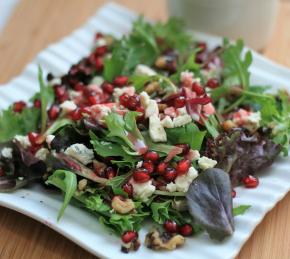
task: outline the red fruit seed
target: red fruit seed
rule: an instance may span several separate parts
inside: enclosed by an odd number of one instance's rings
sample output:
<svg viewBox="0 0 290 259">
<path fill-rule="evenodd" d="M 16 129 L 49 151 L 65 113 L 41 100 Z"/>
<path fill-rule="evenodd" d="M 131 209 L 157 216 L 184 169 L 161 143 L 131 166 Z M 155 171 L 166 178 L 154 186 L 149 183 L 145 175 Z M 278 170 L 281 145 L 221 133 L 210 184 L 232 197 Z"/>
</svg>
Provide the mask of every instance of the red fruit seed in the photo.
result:
<svg viewBox="0 0 290 259">
<path fill-rule="evenodd" d="M 85 88 L 85 85 L 82 83 L 78 83 L 74 85 L 74 90 L 79 92 L 83 92 Z"/>
<path fill-rule="evenodd" d="M 30 132 L 29 134 L 28 132 L 28 138 L 32 146 L 36 146 L 38 145 L 37 141 L 39 140 L 40 134 L 34 132 Z"/>
<path fill-rule="evenodd" d="M 193 233 L 193 229 L 191 225 L 190 224 L 186 224 L 184 225 L 179 228 L 179 233 L 184 236 L 191 236 Z"/>
<path fill-rule="evenodd" d="M 177 97 L 174 101 L 174 107 L 177 108 L 181 108 L 185 106 L 186 102 L 186 98 L 184 96 L 181 96 Z"/>
<path fill-rule="evenodd" d="M 213 89 L 218 87 L 219 85 L 219 83 L 217 79 L 215 78 L 211 78 L 207 81 L 206 86 Z"/>
<path fill-rule="evenodd" d="M 95 54 L 98 56 L 104 56 L 102 55 L 106 54 L 107 50 L 107 47 L 105 46 L 100 46 L 101 47 L 97 47 L 95 50 Z"/>
<path fill-rule="evenodd" d="M 123 191 L 127 193 L 129 197 L 132 197 L 133 195 L 133 188 L 132 184 L 128 183 L 124 184 L 122 188 L 123 188 Z"/>
<path fill-rule="evenodd" d="M 105 174 L 107 179 L 111 179 L 115 177 L 116 176 L 116 172 L 114 168 L 112 167 L 107 167 L 105 170 Z"/>
<path fill-rule="evenodd" d="M 115 78 L 113 82 L 113 84 L 119 87 L 125 86 L 128 82 L 128 77 L 124 76 L 119 76 Z"/>
<path fill-rule="evenodd" d="M 102 88 L 106 93 L 111 94 L 112 94 L 114 90 L 114 86 L 111 84 L 107 82 L 105 82 L 102 84 Z"/>
<path fill-rule="evenodd" d="M 162 163 L 158 164 L 157 169 L 158 170 L 156 170 L 158 174 L 163 175 L 165 172 L 168 166 L 168 164 L 164 162 L 160 162 Z"/>
<path fill-rule="evenodd" d="M 144 168 L 139 168 L 135 170 L 133 174 L 133 179 L 138 183 L 144 183 L 150 180 L 150 176 L 148 171 Z"/>
<path fill-rule="evenodd" d="M 176 233 L 178 231 L 178 227 L 175 221 L 170 220 L 166 220 L 163 226 L 166 232 L 171 233 Z"/>
<path fill-rule="evenodd" d="M 259 182 L 258 178 L 255 177 L 251 175 L 249 175 L 244 178 L 242 180 L 246 188 L 256 188 L 258 186 Z"/>
<path fill-rule="evenodd" d="M 175 169 L 170 167 L 168 167 L 168 169 L 167 167 L 163 176 L 164 178 L 167 182 L 171 182 L 174 181 L 177 176 L 177 173 Z"/>
<path fill-rule="evenodd" d="M 23 101 L 17 101 L 19 102 L 15 102 L 13 106 L 13 111 L 17 113 L 21 113 L 24 108 L 26 107 L 26 103 Z"/>
<path fill-rule="evenodd" d="M 129 243 L 137 239 L 138 237 L 138 236 L 137 232 L 133 231 L 128 231 L 124 233 L 123 233 L 122 237 L 122 241 L 125 243 Z"/>
<path fill-rule="evenodd" d="M 41 101 L 39 99 L 35 99 L 34 102 L 33 106 L 36 108 L 41 108 Z"/>
<path fill-rule="evenodd" d="M 135 111 L 140 105 L 140 97 L 137 95 L 132 95 L 134 96 L 130 96 L 128 100 L 127 105 L 126 107 L 131 110 Z"/>
<path fill-rule="evenodd" d="M 56 105 L 52 105 L 50 109 L 48 111 L 48 116 L 50 120 L 54 120 L 58 117 L 60 110 L 60 108 Z"/>
<path fill-rule="evenodd" d="M 149 173 L 153 173 L 154 171 L 154 164 L 151 160 L 148 160 L 144 161 L 142 165 Z"/>
<path fill-rule="evenodd" d="M 193 91 L 198 95 L 202 95 L 206 92 L 205 91 L 201 85 L 197 82 L 194 82 L 192 85 L 192 91 Z"/>
<path fill-rule="evenodd" d="M 187 173 L 191 164 L 190 160 L 187 159 L 183 159 L 179 161 L 176 167 L 176 171 L 178 175 L 182 175 Z"/>
<path fill-rule="evenodd" d="M 121 105 L 124 105 L 122 106 L 127 107 L 129 99 L 129 95 L 126 93 L 122 94 L 119 98 L 119 101 Z"/>
<path fill-rule="evenodd" d="M 74 110 L 69 113 L 69 116 L 72 120 L 77 121 L 81 119 L 82 119 L 82 110 L 78 108 Z"/>
<path fill-rule="evenodd" d="M 99 57 L 95 59 L 95 65 L 96 71 L 102 71 L 104 66 L 103 63 L 103 62 L 102 58 Z"/>
<path fill-rule="evenodd" d="M 143 158 L 146 160 L 150 160 L 154 162 L 156 162 L 159 158 L 159 154 L 157 152 L 153 151 L 149 151 L 143 155 Z"/>
</svg>

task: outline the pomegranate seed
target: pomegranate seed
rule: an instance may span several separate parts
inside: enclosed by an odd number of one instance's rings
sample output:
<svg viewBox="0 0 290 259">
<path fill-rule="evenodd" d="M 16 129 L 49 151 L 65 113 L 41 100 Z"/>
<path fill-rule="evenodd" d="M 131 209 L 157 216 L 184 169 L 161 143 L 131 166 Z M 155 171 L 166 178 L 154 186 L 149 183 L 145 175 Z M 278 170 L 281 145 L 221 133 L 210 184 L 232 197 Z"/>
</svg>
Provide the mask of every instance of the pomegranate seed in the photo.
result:
<svg viewBox="0 0 290 259">
<path fill-rule="evenodd" d="M 131 110 L 136 110 L 139 105 L 140 107 L 140 97 L 137 95 L 132 95 L 134 96 L 130 96 L 128 101 L 127 104 L 127 108 Z"/>
<path fill-rule="evenodd" d="M 99 98 L 97 97 L 98 96 L 92 95 L 88 97 L 88 100 L 91 106 L 92 105 L 98 104 L 99 100 Z"/>
<path fill-rule="evenodd" d="M 39 99 L 35 99 L 33 104 L 35 108 L 41 108 L 41 101 Z"/>
<path fill-rule="evenodd" d="M 195 104 L 205 105 L 211 102 L 212 102 L 211 98 L 207 96 L 206 97 L 198 98 L 193 98 L 189 100 L 188 100 L 190 105 L 197 105 Z"/>
<path fill-rule="evenodd" d="M 170 167 L 167 167 L 164 174 L 163 175 L 164 179 L 169 182 L 174 181 L 177 176 L 177 173 L 175 169 Z"/>
<path fill-rule="evenodd" d="M 193 233 L 193 229 L 191 225 L 190 224 L 186 224 L 184 225 L 179 228 L 179 233 L 184 236 L 191 236 Z"/>
<path fill-rule="evenodd" d="M 154 164 L 151 160 L 148 160 L 144 161 L 142 165 L 149 173 L 153 173 L 154 171 Z"/>
<path fill-rule="evenodd" d="M 24 108 L 26 107 L 26 103 L 23 101 L 17 101 L 19 102 L 15 102 L 13 105 L 13 111 L 17 113 L 21 113 Z"/>
<path fill-rule="evenodd" d="M 213 89 L 218 87 L 219 85 L 219 83 L 217 79 L 215 78 L 211 78 L 207 81 L 206 86 Z"/>
<path fill-rule="evenodd" d="M 157 169 L 158 170 L 156 170 L 158 174 L 163 175 L 165 173 L 166 169 L 168 166 L 168 164 L 164 162 L 162 162 L 158 164 Z"/>
<path fill-rule="evenodd" d="M 131 197 L 133 196 L 133 188 L 132 184 L 128 183 L 124 184 L 122 188 L 124 192 L 126 192 L 130 198 Z"/>
<path fill-rule="evenodd" d="M 137 232 L 133 231 L 128 231 L 124 233 L 123 232 L 122 238 L 121 236 L 123 242 L 125 243 L 129 243 L 137 239 L 138 237 L 138 236 Z"/>
<path fill-rule="evenodd" d="M 199 42 L 197 46 L 197 48 L 201 49 L 199 50 L 199 54 L 201 52 L 203 52 L 207 50 L 207 44 L 204 42 Z"/>
<path fill-rule="evenodd" d="M 198 95 L 203 95 L 205 92 L 204 88 L 197 82 L 193 82 L 192 87 L 192 91 L 193 91 Z"/>
<path fill-rule="evenodd" d="M 150 180 L 150 176 L 148 171 L 144 168 L 138 168 L 137 170 L 136 168 L 133 174 L 133 179 L 138 183 L 144 183 Z"/>
<path fill-rule="evenodd" d="M 126 76 L 120 76 L 116 77 L 113 81 L 113 84 L 119 87 L 125 86 L 128 82 L 128 77 Z"/>
<path fill-rule="evenodd" d="M 233 188 L 232 193 L 232 198 L 235 198 L 236 196 L 236 192 Z"/>
<path fill-rule="evenodd" d="M 95 59 L 95 65 L 96 71 L 102 71 L 104 66 L 103 63 L 103 62 L 102 58 L 99 57 Z"/>
<path fill-rule="evenodd" d="M 249 176 L 244 177 L 242 180 L 246 188 L 256 188 L 258 186 L 259 182 L 258 178 L 255 177 L 251 175 L 247 175 Z"/>
<path fill-rule="evenodd" d="M 178 226 L 175 221 L 170 220 L 166 220 L 163 226 L 166 231 L 166 232 L 171 233 L 176 233 L 178 230 Z"/>
<path fill-rule="evenodd" d="M 105 82 L 102 84 L 102 88 L 106 93 L 111 94 L 112 94 L 114 90 L 114 86 L 111 84 L 107 82 Z"/>
<path fill-rule="evenodd" d="M 186 159 L 183 159 L 179 161 L 176 167 L 176 170 L 178 175 L 182 175 L 188 172 L 189 168 L 191 164 L 190 160 Z"/>
<path fill-rule="evenodd" d="M 98 32 L 97 32 L 95 36 L 95 38 L 96 40 L 104 37 L 102 33 Z"/>
<path fill-rule="evenodd" d="M 125 107 L 127 107 L 129 98 L 129 95 L 126 93 L 122 94 L 119 98 L 119 100 L 120 104 L 124 106 Z"/>
<path fill-rule="evenodd" d="M 177 97 L 174 101 L 174 107 L 177 108 L 181 108 L 185 106 L 186 102 L 186 98 L 184 96 L 181 96 Z"/>
<path fill-rule="evenodd" d="M 85 85 L 82 83 L 78 83 L 74 85 L 74 90 L 79 92 L 83 92 L 85 88 Z"/>
<path fill-rule="evenodd" d="M 82 113 L 80 114 L 86 114 L 91 115 L 91 111 L 89 107 L 82 107 L 80 112 Z"/>
<path fill-rule="evenodd" d="M 5 173 L 3 168 L 1 166 L 0 168 L 0 177 L 5 176 Z"/>
<path fill-rule="evenodd" d="M 66 88 L 63 86 L 59 85 L 55 85 L 54 87 L 54 91 L 56 96 L 58 99 L 62 97 L 65 93 L 66 92 Z"/>
<path fill-rule="evenodd" d="M 105 46 L 99 46 L 101 47 L 97 47 L 95 50 L 95 54 L 98 56 L 103 56 L 107 51 L 107 47 Z"/>
<path fill-rule="evenodd" d="M 136 111 L 140 113 L 141 114 L 137 116 L 137 122 L 141 122 L 144 121 L 145 117 L 145 109 L 143 107 L 139 106 L 140 107 L 137 107 Z"/>
<path fill-rule="evenodd" d="M 82 117 L 82 110 L 78 108 L 74 110 L 69 113 L 69 116 L 72 120 L 77 121 L 81 119 Z"/>
<path fill-rule="evenodd" d="M 52 105 L 48 111 L 48 116 L 50 120 L 54 120 L 58 117 L 60 110 L 60 108 L 56 105 Z"/>
<path fill-rule="evenodd" d="M 34 146 L 38 145 L 37 141 L 39 140 L 40 134 L 34 132 L 30 132 L 29 134 L 28 132 L 28 138 L 32 146 Z"/>
<path fill-rule="evenodd" d="M 189 150 L 190 152 L 190 148 L 189 144 L 177 144 L 174 146 L 180 147 L 178 148 L 182 148 L 182 155 L 184 155 L 188 154 Z"/>
<path fill-rule="evenodd" d="M 107 179 L 111 179 L 115 177 L 116 176 L 116 172 L 114 168 L 112 167 L 107 167 L 105 170 L 105 174 Z"/>
<path fill-rule="evenodd" d="M 143 156 L 143 158 L 146 160 L 150 160 L 154 162 L 156 162 L 159 158 L 159 154 L 157 152 L 153 151 L 150 151 L 146 152 Z"/>
</svg>

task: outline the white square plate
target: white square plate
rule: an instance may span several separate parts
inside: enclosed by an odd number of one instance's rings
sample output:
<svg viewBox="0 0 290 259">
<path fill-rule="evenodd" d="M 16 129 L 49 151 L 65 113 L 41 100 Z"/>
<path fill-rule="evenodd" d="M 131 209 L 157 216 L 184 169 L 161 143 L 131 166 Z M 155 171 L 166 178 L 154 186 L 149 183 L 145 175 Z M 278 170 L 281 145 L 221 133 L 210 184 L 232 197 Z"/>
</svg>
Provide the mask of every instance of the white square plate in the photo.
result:
<svg viewBox="0 0 290 259">
<path fill-rule="evenodd" d="M 185 246 L 172 252 L 155 252 L 142 245 L 138 253 L 124 254 L 120 252 L 120 242 L 118 238 L 109 234 L 97 221 L 95 217 L 84 211 L 72 206 L 68 207 L 62 220 L 58 223 L 56 219 L 58 211 L 61 206 L 61 196 L 37 186 L 20 190 L 10 194 L 0 193 L 0 205 L 7 207 L 29 216 L 47 225 L 97 256 L 105 258 L 128 259 L 138 257 L 155 259 L 169 258 L 182 259 L 191 258 L 206 259 L 210 258 L 223 259 L 235 257 L 247 239 L 269 210 L 273 208 L 278 201 L 283 198 L 290 189 L 289 158 L 279 158 L 273 166 L 259 175 L 260 183 L 258 188 L 249 190 L 244 188 L 237 188 L 237 196 L 234 200 L 235 206 L 242 204 L 248 204 L 253 205 L 246 214 L 235 218 L 236 231 L 233 236 L 221 243 L 214 242 L 205 234 L 188 239 Z M 37 56 L 35 60 L 26 67 L 22 74 L 0 88 L 0 109 L 5 108 L 16 100 L 28 100 L 38 88 L 37 75 L 37 64 L 41 65 L 45 73 L 49 71 L 57 75 L 65 74 L 70 66 L 90 52 L 95 31 L 102 31 L 119 37 L 130 30 L 131 24 L 137 15 L 113 3 L 106 5 L 82 27 L 56 44 L 51 45 Z M 272 85 L 276 88 L 290 86 L 290 70 L 276 64 L 253 52 L 254 60 L 251 70 L 253 83 Z M 207 41 L 211 47 L 221 42 L 221 38 L 200 33 L 195 33 L 195 38 Z M 145 231 L 141 232 L 141 240 L 144 241 Z"/>
</svg>

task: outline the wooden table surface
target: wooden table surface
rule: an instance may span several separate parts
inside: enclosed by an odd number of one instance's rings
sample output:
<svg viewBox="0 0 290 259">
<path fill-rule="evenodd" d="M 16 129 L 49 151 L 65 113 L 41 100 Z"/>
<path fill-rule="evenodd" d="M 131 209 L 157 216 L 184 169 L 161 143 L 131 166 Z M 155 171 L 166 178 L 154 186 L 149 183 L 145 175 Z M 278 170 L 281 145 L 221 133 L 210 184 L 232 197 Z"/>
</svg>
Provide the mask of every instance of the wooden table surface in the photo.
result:
<svg viewBox="0 0 290 259">
<path fill-rule="evenodd" d="M 4 83 L 21 72 L 25 65 L 42 49 L 52 42 L 56 41 L 84 23 L 89 16 L 93 14 L 106 1 L 100 0 L 88 0 L 84 1 L 78 0 L 22 0 L 16 9 L 0 37 L 0 83 Z M 96 258 L 89 253 L 47 227 L 27 217 L 5 208 L 0 207 L 0 259 L 13 258 L 45 259 L 66 258 Z M 264 259 L 273 258 L 277 259 L 290 258 L 290 205 L 290 194 L 288 194 L 265 218 L 242 249 L 238 257 L 240 259 Z M 290 0 L 285 0 L 280 3 L 279 14 L 274 35 L 264 52 L 266 56 L 290 68 Z M 166 20 L 167 15 L 165 0 L 121 0 L 116 2 L 142 13 L 152 19 Z"/>
</svg>

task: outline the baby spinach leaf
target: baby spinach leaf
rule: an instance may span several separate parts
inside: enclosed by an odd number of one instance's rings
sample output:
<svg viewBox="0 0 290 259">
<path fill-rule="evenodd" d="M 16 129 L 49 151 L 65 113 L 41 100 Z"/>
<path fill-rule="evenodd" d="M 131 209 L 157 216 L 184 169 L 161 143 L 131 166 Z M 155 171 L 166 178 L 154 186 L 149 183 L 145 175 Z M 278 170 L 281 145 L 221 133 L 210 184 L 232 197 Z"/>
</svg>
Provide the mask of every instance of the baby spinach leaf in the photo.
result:
<svg viewBox="0 0 290 259">
<path fill-rule="evenodd" d="M 229 175 L 221 169 L 213 168 L 212 169 L 208 169 L 203 172 L 194 180 L 190 186 L 186 196 L 190 213 L 194 220 L 194 222 L 198 224 L 208 232 L 211 238 L 221 240 L 227 236 L 233 235 L 234 227 L 232 207 L 231 184 Z"/>
<path fill-rule="evenodd" d="M 57 220 L 61 220 L 60 219 L 63 215 L 65 210 L 74 194 L 77 189 L 77 178 L 75 174 L 69 171 L 63 170 L 56 170 L 48 179 L 45 184 L 50 184 L 55 186 L 61 190 L 64 194 L 64 199 L 63 204 L 59 212 Z"/>
</svg>

